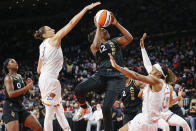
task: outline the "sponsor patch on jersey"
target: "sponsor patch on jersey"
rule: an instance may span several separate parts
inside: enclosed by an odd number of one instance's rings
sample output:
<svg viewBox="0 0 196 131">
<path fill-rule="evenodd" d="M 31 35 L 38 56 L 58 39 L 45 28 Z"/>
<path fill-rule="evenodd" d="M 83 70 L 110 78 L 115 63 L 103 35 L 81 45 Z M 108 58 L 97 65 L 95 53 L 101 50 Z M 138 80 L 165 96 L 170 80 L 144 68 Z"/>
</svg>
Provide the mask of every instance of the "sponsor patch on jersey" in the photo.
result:
<svg viewBox="0 0 196 131">
<path fill-rule="evenodd" d="M 15 114 L 12 110 L 11 115 L 13 117 L 15 117 Z"/>
</svg>

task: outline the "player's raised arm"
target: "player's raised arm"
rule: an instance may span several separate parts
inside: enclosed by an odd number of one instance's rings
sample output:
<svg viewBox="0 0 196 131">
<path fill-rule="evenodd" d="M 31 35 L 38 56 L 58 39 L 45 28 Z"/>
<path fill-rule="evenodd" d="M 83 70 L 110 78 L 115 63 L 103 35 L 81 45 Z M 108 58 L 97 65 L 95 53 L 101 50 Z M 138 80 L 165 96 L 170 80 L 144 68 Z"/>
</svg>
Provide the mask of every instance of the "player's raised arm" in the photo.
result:
<svg viewBox="0 0 196 131">
<path fill-rule="evenodd" d="M 140 40 L 140 44 L 142 55 L 142 57 L 145 69 L 146 69 L 148 73 L 149 75 L 152 70 L 152 65 L 147 53 L 144 47 L 144 40 L 146 39 L 147 35 L 145 32 Z"/>
<path fill-rule="evenodd" d="M 97 27 L 95 36 L 93 42 L 90 47 L 91 51 L 93 54 L 94 56 L 96 54 L 97 50 L 99 50 L 101 42 L 101 28 L 99 24 L 98 25 L 96 21 L 94 17 L 94 22 L 96 27 Z"/>
<path fill-rule="evenodd" d="M 111 24 L 112 24 L 118 28 L 123 35 L 124 36 L 120 37 L 115 38 L 115 39 L 119 45 L 124 46 L 125 46 L 132 42 L 133 38 L 131 34 L 130 35 L 129 31 L 124 28 L 117 20 L 113 14 L 112 12 L 111 15 L 111 16 L 113 20 Z"/>
<path fill-rule="evenodd" d="M 87 6 L 80 12 L 71 19 L 69 23 L 56 33 L 54 37 L 53 36 L 52 41 L 57 41 L 55 42 L 51 42 L 53 46 L 58 46 L 56 47 L 60 46 L 60 43 L 62 42 L 60 42 L 62 38 L 66 36 L 77 24 L 81 19 L 87 11 L 92 9 L 98 5 L 102 4 L 99 2 L 95 2 L 97 3 L 92 3 L 92 4 Z"/>
<path fill-rule="evenodd" d="M 145 76 L 137 73 L 133 71 L 128 69 L 129 68 L 123 67 L 119 67 L 121 66 L 117 65 L 112 55 L 109 53 L 108 55 L 110 56 L 110 60 L 113 67 L 118 70 L 122 73 L 127 77 L 129 77 L 135 80 L 138 80 L 143 82 L 147 84 L 153 85 L 160 84 L 161 82 L 160 80 L 154 77 L 150 76 Z"/>
</svg>

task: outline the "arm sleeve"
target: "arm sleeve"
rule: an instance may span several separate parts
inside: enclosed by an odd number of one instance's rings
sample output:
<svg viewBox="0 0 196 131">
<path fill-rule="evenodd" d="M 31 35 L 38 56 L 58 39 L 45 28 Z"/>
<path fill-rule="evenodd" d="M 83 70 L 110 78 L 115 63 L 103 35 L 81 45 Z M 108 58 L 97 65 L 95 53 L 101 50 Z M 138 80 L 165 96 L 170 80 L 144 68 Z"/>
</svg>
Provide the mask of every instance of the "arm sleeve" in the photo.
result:
<svg viewBox="0 0 196 131">
<path fill-rule="evenodd" d="M 147 53 L 145 49 L 146 48 L 142 49 L 141 48 L 143 62 L 144 64 L 145 69 L 147 70 L 148 74 L 152 71 L 152 65 Z"/>
</svg>

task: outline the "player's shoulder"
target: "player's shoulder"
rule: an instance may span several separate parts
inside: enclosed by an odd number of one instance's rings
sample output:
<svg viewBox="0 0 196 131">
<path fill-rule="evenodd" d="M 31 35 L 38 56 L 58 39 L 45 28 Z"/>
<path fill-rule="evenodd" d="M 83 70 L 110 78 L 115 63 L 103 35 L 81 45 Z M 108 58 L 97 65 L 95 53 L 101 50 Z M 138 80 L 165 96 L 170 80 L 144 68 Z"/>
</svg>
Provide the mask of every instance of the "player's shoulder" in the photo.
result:
<svg viewBox="0 0 196 131">
<path fill-rule="evenodd" d="M 13 81 L 12 77 L 8 74 L 7 74 L 4 79 L 4 82 L 12 82 Z"/>
</svg>

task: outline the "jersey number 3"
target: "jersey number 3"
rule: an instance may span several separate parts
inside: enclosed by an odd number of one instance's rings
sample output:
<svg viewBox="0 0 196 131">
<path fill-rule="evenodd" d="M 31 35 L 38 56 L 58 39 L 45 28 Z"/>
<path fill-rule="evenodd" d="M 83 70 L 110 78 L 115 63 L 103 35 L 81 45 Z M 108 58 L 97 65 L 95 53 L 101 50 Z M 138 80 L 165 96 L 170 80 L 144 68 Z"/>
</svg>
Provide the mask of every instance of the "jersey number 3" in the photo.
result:
<svg viewBox="0 0 196 131">
<path fill-rule="evenodd" d="M 100 49 L 100 53 L 102 53 L 107 50 L 105 46 L 106 45 L 101 45 Z"/>
</svg>

